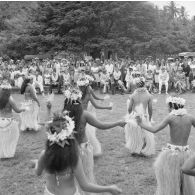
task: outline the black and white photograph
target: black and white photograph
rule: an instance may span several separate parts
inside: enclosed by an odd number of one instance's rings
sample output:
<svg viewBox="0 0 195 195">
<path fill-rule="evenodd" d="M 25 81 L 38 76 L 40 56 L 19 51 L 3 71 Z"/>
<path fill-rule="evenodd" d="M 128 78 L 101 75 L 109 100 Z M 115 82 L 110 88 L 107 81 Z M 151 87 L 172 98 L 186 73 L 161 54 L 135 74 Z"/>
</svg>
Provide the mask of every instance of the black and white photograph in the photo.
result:
<svg viewBox="0 0 195 195">
<path fill-rule="evenodd" d="M 0 1 L 0 195 L 148 195 L 195 195 L 195 59 L 195 1 Z"/>
</svg>

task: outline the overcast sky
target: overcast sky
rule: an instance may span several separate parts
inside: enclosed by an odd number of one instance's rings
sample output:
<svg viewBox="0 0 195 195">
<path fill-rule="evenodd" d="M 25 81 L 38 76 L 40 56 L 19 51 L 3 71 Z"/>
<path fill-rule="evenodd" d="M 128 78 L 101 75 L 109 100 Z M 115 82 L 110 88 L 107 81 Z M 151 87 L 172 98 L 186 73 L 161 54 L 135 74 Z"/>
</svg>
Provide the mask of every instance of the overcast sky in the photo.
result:
<svg viewBox="0 0 195 195">
<path fill-rule="evenodd" d="M 189 17 L 191 18 L 191 17 L 195 16 L 195 1 L 175 1 L 176 5 L 179 7 L 183 6 L 185 7 Z M 152 1 L 152 3 L 153 3 L 161 8 L 165 5 L 166 5 L 171 1 Z"/>
</svg>

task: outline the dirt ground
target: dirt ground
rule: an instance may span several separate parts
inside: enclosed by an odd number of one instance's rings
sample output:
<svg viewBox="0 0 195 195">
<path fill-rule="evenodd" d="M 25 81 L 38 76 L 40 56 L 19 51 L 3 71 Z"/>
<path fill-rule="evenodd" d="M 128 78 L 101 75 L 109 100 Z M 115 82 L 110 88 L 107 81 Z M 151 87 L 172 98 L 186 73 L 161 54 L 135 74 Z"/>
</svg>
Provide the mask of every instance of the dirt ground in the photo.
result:
<svg viewBox="0 0 195 195">
<path fill-rule="evenodd" d="M 95 161 L 95 173 L 98 184 L 117 184 L 123 191 L 122 195 L 151 195 L 155 193 L 156 183 L 153 167 L 153 163 L 162 146 L 169 141 L 168 128 L 156 134 L 156 154 L 153 158 L 132 157 L 124 146 L 125 143 L 124 138 L 124 129 L 118 127 L 106 131 L 98 130 L 97 132 L 97 136 L 102 144 L 104 154 L 99 160 Z M 44 149 L 45 139 L 45 129 L 42 129 L 38 132 L 21 132 L 15 156 L 13 159 L 5 160 L 0 160 L 0 195 L 8 195 L 12 194 L 17 195 L 39 195 L 43 194 L 44 184 L 44 175 L 40 177 L 37 177 L 29 166 L 30 159 L 38 158 L 40 152 Z M 123 118 L 126 113 L 126 101 L 129 95 L 117 95 L 111 96 L 111 100 L 114 104 L 114 109 L 111 111 L 98 110 L 97 113 L 98 119 L 102 121 L 115 121 Z M 153 96 L 157 99 L 157 103 L 154 103 L 153 119 L 157 123 L 163 119 L 168 113 L 167 107 L 165 103 L 165 94 Z M 189 113 L 195 114 L 195 94 L 184 94 L 183 97 L 187 99 L 187 103 L 186 107 Z M 46 105 L 42 96 L 38 96 L 41 102 L 40 120 L 45 121 L 47 113 L 46 110 Z M 63 104 L 63 96 L 59 95 L 56 95 L 54 104 L 52 110 L 62 109 Z M 192 130 L 189 142 L 192 149 L 195 150 L 195 137 L 194 128 Z M 19 104 L 24 98 L 20 95 L 14 95 L 14 97 Z M 105 103 L 99 102 L 99 104 L 107 104 Z"/>
</svg>

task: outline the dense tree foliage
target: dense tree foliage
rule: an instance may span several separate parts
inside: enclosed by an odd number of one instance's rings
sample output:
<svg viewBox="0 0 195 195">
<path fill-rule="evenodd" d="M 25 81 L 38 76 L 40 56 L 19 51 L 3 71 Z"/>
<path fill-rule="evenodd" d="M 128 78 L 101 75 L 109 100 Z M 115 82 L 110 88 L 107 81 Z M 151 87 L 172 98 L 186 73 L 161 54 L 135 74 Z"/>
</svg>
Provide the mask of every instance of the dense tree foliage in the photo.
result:
<svg viewBox="0 0 195 195">
<path fill-rule="evenodd" d="M 0 55 L 8 55 L 12 57 L 22 57 L 27 54 L 52 53 L 63 51 L 78 53 L 86 52 L 91 53 L 95 56 L 99 54 L 101 50 L 107 51 L 109 50 L 115 52 L 120 56 L 131 55 L 129 56 L 147 55 L 172 54 L 185 51 L 195 51 L 195 22 L 189 19 L 184 7 L 180 8 L 172 1 L 166 6 L 162 10 L 155 7 L 152 3 L 131 1 L 129 2 L 88 2 L 74 2 L 0 2 Z"/>
</svg>

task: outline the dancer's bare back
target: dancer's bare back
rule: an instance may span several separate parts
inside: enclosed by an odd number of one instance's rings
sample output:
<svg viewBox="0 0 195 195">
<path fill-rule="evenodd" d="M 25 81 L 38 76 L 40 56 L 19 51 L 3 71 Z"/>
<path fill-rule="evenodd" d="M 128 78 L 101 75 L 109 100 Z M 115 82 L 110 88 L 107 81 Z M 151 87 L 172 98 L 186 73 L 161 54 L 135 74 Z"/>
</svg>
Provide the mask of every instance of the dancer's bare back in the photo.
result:
<svg viewBox="0 0 195 195">
<path fill-rule="evenodd" d="M 171 115 L 167 118 L 170 129 L 170 138 L 171 144 L 177 145 L 181 145 L 183 146 L 187 145 L 188 140 L 191 130 L 192 126 L 194 126 L 195 128 L 195 118 L 190 115 L 186 114 L 184 115 L 179 116 L 177 115 Z"/>
<path fill-rule="evenodd" d="M 152 114 L 152 96 L 146 91 L 144 92 L 135 92 L 131 95 L 130 100 L 128 111 L 130 114 L 133 110 L 134 111 L 140 114 L 141 114 L 140 112 L 141 110 L 142 114 L 149 114 L 151 120 Z"/>
</svg>

